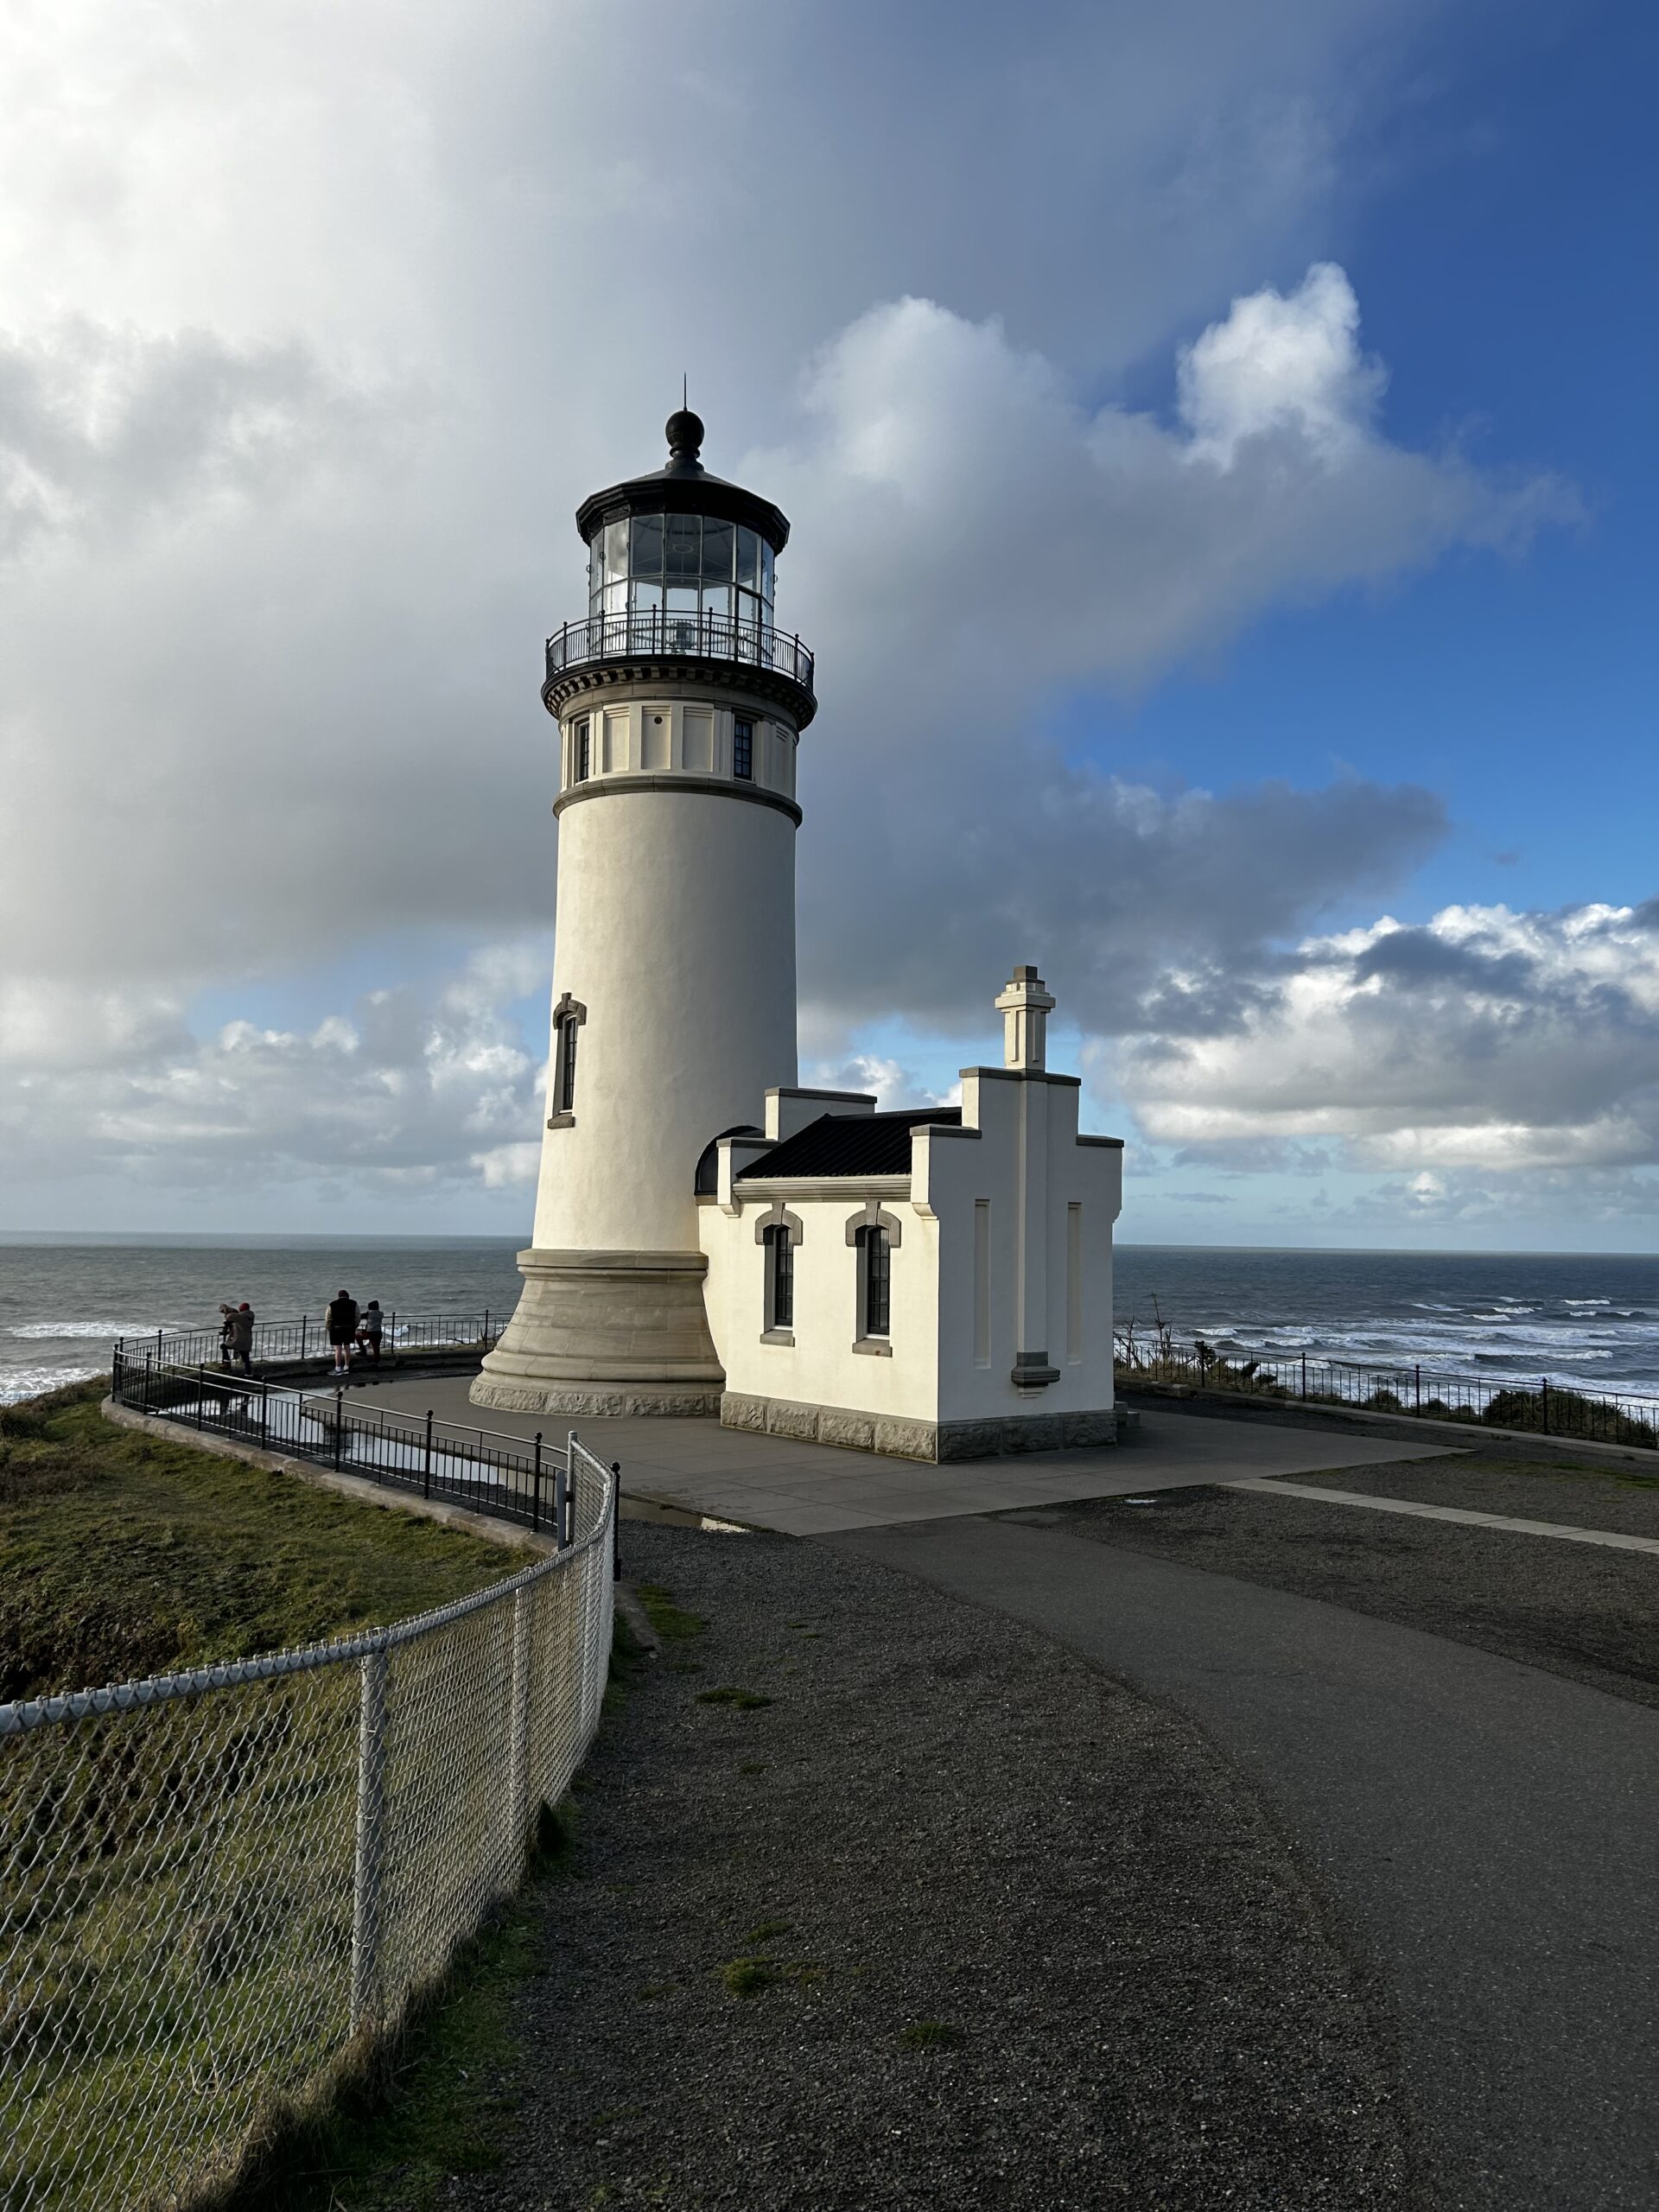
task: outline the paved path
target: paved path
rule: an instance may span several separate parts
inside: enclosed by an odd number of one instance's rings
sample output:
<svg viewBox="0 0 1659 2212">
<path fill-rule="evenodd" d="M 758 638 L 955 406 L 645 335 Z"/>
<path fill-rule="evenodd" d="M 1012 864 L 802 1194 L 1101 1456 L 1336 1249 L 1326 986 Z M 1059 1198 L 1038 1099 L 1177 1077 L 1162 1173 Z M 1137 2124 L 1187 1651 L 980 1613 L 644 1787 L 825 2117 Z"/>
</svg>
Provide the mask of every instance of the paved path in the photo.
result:
<svg viewBox="0 0 1659 2212">
<path fill-rule="evenodd" d="M 1659 1554 L 1659 1538 L 1497 1515 L 1478 1510 L 1264 1478 L 1253 1478 L 1230 1481 L 1223 1486 L 1254 1495 L 1296 1497 L 1623 1549 Z"/>
<path fill-rule="evenodd" d="M 1456 1446 L 1401 1445 L 1398 1440 L 1249 1420 L 1212 1421 L 1177 1413 L 1147 1412 L 1135 1440 L 1117 1448 L 1042 1453 L 938 1466 L 725 1428 L 711 1419 L 595 1419 L 521 1414 L 470 1407 L 466 1376 L 391 1379 L 353 1392 L 352 1403 L 368 1413 L 378 1405 L 415 1414 L 432 1409 L 445 1421 L 530 1437 L 539 1428 L 554 1442 L 574 1426 L 590 1451 L 622 1465 L 624 1492 L 696 1513 L 798 1535 L 1049 1505 L 1080 1499 L 1220 1482 L 1236 1477 L 1294 1474 L 1443 1455 Z"/>
<path fill-rule="evenodd" d="M 1422 2134 L 1427 2202 L 1437 2212 L 1600 2212 L 1659 2202 L 1659 1713 L 1480 1651 L 1324 1604 L 1132 1554 L 1046 1528 L 970 1518 L 835 1535 L 825 1541 L 1030 1624 L 1197 1718 L 1260 1789 L 1319 1872 L 1345 1923 L 1376 1964 L 1399 2018 L 1403 2075 Z"/>
</svg>

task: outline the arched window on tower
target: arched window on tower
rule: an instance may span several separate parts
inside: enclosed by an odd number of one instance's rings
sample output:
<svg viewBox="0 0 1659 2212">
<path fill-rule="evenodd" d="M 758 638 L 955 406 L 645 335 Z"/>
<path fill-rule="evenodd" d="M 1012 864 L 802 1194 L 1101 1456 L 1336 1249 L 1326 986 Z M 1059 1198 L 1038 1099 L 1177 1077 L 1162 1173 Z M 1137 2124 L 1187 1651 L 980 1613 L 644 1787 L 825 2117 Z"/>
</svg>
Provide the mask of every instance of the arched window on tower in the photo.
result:
<svg viewBox="0 0 1659 2212">
<path fill-rule="evenodd" d="M 566 993 L 554 1009 L 553 1027 L 551 1123 L 574 1116 L 576 1077 L 578 1030 L 586 1020 L 586 1008 Z"/>
</svg>

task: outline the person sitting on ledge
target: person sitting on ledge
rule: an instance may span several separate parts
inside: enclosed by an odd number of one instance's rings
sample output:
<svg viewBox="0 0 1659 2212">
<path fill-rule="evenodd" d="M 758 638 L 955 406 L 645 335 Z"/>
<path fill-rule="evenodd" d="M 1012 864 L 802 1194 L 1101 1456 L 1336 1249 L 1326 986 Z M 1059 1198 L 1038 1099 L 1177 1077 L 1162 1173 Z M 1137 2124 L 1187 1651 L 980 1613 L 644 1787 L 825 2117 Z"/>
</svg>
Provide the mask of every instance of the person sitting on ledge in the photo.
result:
<svg viewBox="0 0 1659 2212">
<path fill-rule="evenodd" d="M 371 1299 L 359 1317 L 356 1336 L 357 1344 L 367 1351 L 372 1364 L 378 1366 L 380 1363 L 385 1318 L 378 1300 Z"/>
</svg>

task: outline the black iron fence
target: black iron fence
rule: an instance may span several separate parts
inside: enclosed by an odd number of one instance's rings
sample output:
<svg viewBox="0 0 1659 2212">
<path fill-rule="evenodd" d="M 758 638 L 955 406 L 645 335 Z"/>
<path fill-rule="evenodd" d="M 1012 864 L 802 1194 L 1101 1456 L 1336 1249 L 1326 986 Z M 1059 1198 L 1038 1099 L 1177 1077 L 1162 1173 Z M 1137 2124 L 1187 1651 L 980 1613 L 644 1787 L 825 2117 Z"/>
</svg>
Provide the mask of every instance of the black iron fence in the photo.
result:
<svg viewBox="0 0 1659 2212">
<path fill-rule="evenodd" d="M 128 1339 L 114 1348 L 112 1395 L 116 1402 L 138 1414 L 367 1479 L 382 1486 L 451 1503 L 554 1535 L 563 1545 L 575 1541 L 575 1495 L 570 1478 L 581 1446 L 574 1431 L 555 1439 L 526 1438 L 373 1405 L 336 1391 L 307 1391 L 237 1375 L 207 1364 L 157 1361 L 152 1347 L 137 1348 Z"/>
<path fill-rule="evenodd" d="M 505 1325 L 505 1316 L 486 1308 L 480 1313 L 400 1313 L 396 1308 L 385 1312 L 378 1348 L 382 1359 L 393 1363 L 399 1355 L 455 1349 L 484 1351 L 493 1347 Z M 250 1357 L 255 1364 L 264 1366 L 329 1357 L 330 1348 L 326 1319 L 304 1316 L 254 1324 Z M 157 1367 L 207 1365 L 222 1357 L 222 1331 L 217 1324 L 193 1331 L 166 1332 L 118 1339 L 115 1357 L 141 1361 L 148 1352 Z"/>
<path fill-rule="evenodd" d="M 765 669 L 785 677 L 812 693 L 815 658 L 797 635 L 713 613 L 678 614 L 656 608 L 593 615 L 584 620 L 567 623 L 547 641 L 546 666 L 550 681 L 574 664 L 636 655 L 700 658 Z"/>
<path fill-rule="evenodd" d="M 1137 1339 L 1132 1331 L 1117 1332 L 1115 1373 L 1119 1389 L 1160 1385 L 1317 1404 L 1338 1405 L 1578 1440 L 1659 1449 L 1659 1400 L 1630 1395 L 1602 1393 L 1560 1384 L 1550 1378 L 1478 1378 L 1446 1374 L 1420 1363 L 1370 1364 L 1331 1360 L 1304 1352 L 1272 1354 L 1219 1350 L 1200 1339 L 1189 1345 L 1176 1344 L 1166 1331 Z"/>
</svg>

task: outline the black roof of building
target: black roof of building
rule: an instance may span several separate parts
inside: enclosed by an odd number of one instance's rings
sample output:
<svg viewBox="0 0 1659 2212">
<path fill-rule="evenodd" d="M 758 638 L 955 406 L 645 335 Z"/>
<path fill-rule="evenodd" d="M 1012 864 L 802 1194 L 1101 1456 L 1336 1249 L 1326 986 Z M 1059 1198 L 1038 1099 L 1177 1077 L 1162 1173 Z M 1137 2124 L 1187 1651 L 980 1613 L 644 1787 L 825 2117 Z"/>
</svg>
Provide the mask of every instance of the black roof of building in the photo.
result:
<svg viewBox="0 0 1659 2212">
<path fill-rule="evenodd" d="M 748 490 L 713 475 L 704 468 L 699 457 L 704 431 L 701 419 L 686 410 L 670 417 L 666 429 L 671 455 L 666 466 L 589 494 L 576 510 L 576 524 L 584 543 L 589 543 L 601 524 L 637 512 L 696 513 L 717 517 L 753 529 L 772 545 L 774 554 L 782 552 L 789 537 L 790 523 L 776 505 Z"/>
<path fill-rule="evenodd" d="M 861 1177 L 906 1174 L 911 1167 L 911 1131 L 927 1123 L 961 1126 L 960 1107 L 934 1107 L 926 1109 L 870 1114 L 823 1115 L 753 1163 L 734 1179 L 739 1181 L 789 1177 Z"/>
</svg>

